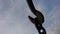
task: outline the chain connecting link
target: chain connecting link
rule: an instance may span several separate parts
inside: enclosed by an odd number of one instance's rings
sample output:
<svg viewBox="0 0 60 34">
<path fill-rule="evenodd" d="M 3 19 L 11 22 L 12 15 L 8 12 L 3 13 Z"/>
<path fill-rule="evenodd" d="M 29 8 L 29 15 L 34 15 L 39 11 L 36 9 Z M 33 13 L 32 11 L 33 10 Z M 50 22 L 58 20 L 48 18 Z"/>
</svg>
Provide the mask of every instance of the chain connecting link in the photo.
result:
<svg viewBox="0 0 60 34">
<path fill-rule="evenodd" d="M 30 20 L 35 26 L 39 33 L 40 34 L 46 34 L 46 31 L 42 25 L 44 22 L 44 17 L 42 13 L 40 11 L 36 10 L 33 4 L 32 0 L 27 0 L 28 5 L 31 11 L 34 15 L 37 15 L 35 16 L 37 17 L 33 18 L 30 16 L 27 17 L 30 19 Z"/>
</svg>

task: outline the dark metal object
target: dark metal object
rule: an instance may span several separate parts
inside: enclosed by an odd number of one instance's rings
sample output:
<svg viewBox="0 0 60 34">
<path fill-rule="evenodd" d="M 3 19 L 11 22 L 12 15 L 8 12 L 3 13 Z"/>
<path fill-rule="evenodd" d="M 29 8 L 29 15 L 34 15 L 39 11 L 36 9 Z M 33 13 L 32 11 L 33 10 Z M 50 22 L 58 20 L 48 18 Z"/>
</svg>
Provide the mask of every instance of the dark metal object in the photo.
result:
<svg viewBox="0 0 60 34">
<path fill-rule="evenodd" d="M 46 34 L 46 30 L 44 29 L 42 25 L 44 22 L 44 17 L 42 13 L 35 9 L 34 5 L 33 4 L 32 0 L 27 0 L 28 5 L 31 11 L 34 15 L 37 15 L 35 16 L 37 17 L 33 18 L 30 16 L 27 17 L 31 20 L 31 21 L 34 25 L 35 24 L 36 27 L 39 33 L 40 34 Z"/>
</svg>

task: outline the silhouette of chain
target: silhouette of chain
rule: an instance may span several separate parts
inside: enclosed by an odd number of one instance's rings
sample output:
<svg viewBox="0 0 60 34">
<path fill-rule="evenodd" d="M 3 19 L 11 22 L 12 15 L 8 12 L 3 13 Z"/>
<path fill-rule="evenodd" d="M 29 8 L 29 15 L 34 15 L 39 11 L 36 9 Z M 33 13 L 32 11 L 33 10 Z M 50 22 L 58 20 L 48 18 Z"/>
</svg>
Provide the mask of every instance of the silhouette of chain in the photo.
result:
<svg viewBox="0 0 60 34">
<path fill-rule="evenodd" d="M 42 13 L 35 9 L 34 5 L 33 4 L 32 0 L 27 0 L 28 5 L 31 11 L 34 15 L 37 15 L 35 16 L 37 17 L 33 18 L 30 16 L 28 16 L 28 17 L 35 26 L 39 33 L 40 34 L 46 34 L 46 30 L 44 29 L 42 25 L 44 22 L 44 17 Z"/>
</svg>

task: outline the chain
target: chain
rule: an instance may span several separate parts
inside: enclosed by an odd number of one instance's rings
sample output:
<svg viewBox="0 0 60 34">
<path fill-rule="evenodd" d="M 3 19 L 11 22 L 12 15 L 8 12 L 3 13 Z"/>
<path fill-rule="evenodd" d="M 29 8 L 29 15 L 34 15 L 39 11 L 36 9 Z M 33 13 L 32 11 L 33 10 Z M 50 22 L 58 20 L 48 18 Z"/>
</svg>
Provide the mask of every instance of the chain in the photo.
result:
<svg viewBox="0 0 60 34">
<path fill-rule="evenodd" d="M 39 33 L 40 34 L 46 34 L 46 31 L 42 25 L 44 22 L 44 17 L 42 13 L 40 11 L 36 10 L 33 4 L 32 0 L 27 0 L 28 5 L 31 11 L 34 15 L 37 15 L 35 16 L 37 17 L 33 18 L 30 16 L 27 17 L 30 19 L 30 20 L 35 26 Z"/>
</svg>

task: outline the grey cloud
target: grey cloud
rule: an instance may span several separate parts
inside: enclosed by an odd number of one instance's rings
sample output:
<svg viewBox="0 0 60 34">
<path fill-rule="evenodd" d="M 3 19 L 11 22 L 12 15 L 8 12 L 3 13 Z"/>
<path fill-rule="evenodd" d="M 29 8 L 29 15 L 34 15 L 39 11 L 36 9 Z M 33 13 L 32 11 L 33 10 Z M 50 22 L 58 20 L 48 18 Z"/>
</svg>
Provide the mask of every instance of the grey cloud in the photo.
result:
<svg viewBox="0 0 60 34">
<path fill-rule="evenodd" d="M 53 34 L 60 34 L 60 24 L 59 26 L 60 22 L 60 6 L 58 7 L 56 6 L 49 15 L 50 15 L 49 18 L 51 20 L 52 20 L 51 24 L 47 29 L 47 33 L 50 34 L 48 33 Z"/>
</svg>

